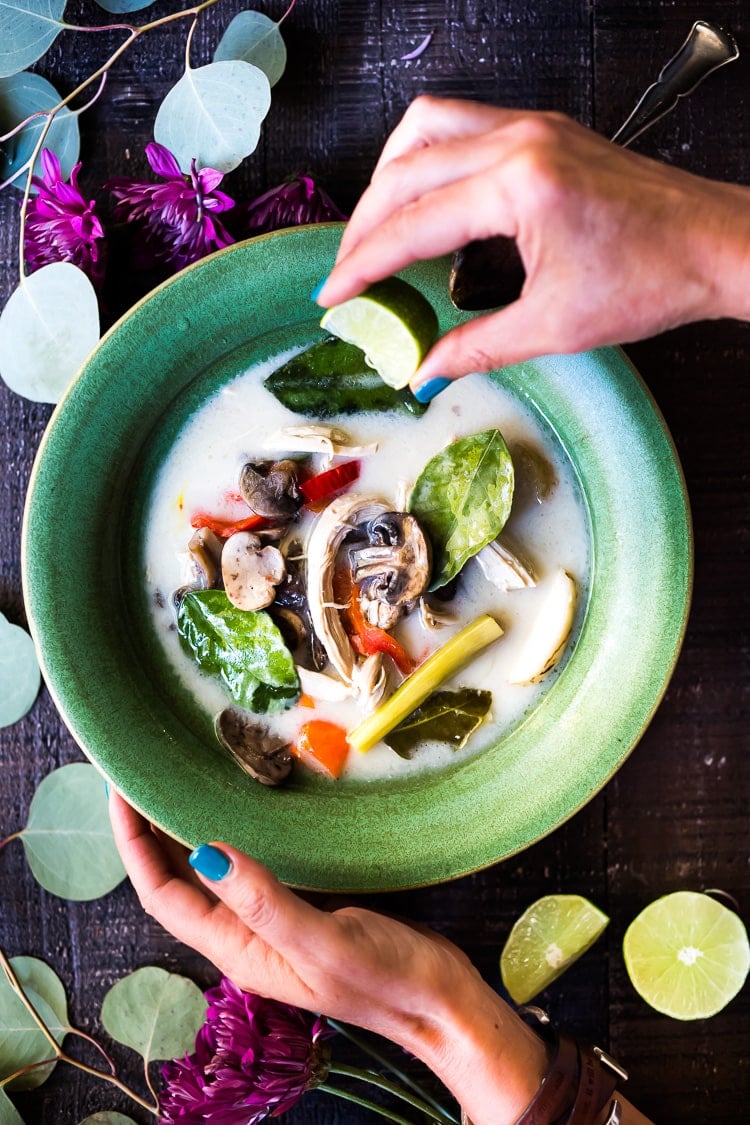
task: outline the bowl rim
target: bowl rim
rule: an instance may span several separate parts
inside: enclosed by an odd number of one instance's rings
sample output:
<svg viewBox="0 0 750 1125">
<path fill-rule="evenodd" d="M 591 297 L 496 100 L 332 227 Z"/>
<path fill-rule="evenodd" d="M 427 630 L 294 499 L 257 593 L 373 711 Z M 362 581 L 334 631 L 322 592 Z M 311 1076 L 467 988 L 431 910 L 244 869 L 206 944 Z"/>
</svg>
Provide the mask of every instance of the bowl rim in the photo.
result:
<svg viewBox="0 0 750 1125">
<path fill-rule="evenodd" d="M 517 379 L 516 391 L 547 416 L 578 472 L 594 456 L 596 474 L 604 474 L 617 519 L 604 509 L 603 498 L 588 495 L 595 551 L 593 589 L 596 596 L 603 550 L 632 551 L 632 545 L 618 542 L 617 518 L 624 521 L 623 497 L 615 495 L 613 459 L 638 470 L 630 481 L 642 531 L 658 526 L 666 541 L 643 544 L 658 573 L 647 589 L 648 610 L 657 620 L 638 620 L 649 632 L 648 668 L 645 673 L 621 670 L 638 715 L 609 727 L 617 747 L 601 750 L 585 763 L 591 771 L 560 792 L 538 794 L 528 803 L 534 827 L 525 833 L 517 828 L 498 835 L 486 824 L 461 863 L 454 837 L 465 831 L 466 812 L 478 806 L 485 819 L 518 789 L 497 782 L 498 752 L 494 746 L 452 773 L 455 792 L 445 793 L 448 770 L 422 780 L 408 804 L 427 852 L 416 858 L 411 843 L 398 863 L 381 850 L 391 837 L 402 850 L 404 819 L 387 793 L 375 792 L 379 804 L 356 816 L 338 800 L 325 800 L 345 826 L 313 858 L 280 853 L 269 838 L 279 809 L 268 812 L 267 795 L 238 787 L 262 823 L 260 834 L 237 832 L 238 794 L 230 794 L 234 824 L 225 837 L 269 863 L 286 883 L 314 890 L 357 892 L 402 890 L 457 878 L 514 855 L 559 827 L 600 791 L 636 746 L 663 697 L 676 664 L 687 626 L 693 579 L 693 538 L 687 489 L 674 442 L 649 389 L 621 349 L 605 348 L 575 356 L 550 356 L 504 371 Z M 112 350 L 121 357 L 140 321 L 147 325 L 170 305 L 184 312 L 187 297 L 217 278 L 253 288 L 252 267 L 263 265 L 270 274 L 294 275 L 293 294 L 287 286 L 283 315 L 300 305 L 333 258 L 343 224 L 331 223 L 274 232 L 228 247 L 178 273 L 141 299 L 101 338 L 54 411 L 34 459 L 22 529 L 22 577 L 29 621 L 45 680 L 60 714 L 84 753 L 141 812 L 187 846 L 218 837 L 206 815 L 174 816 L 156 794 L 157 778 L 133 778 L 116 765 L 116 747 L 93 746 L 92 730 L 102 733 L 93 713 L 103 697 L 96 683 L 69 684 L 71 640 L 60 636 L 65 629 L 54 610 L 66 588 L 61 572 L 50 575 L 50 550 L 44 541 L 42 519 L 51 515 L 45 491 L 61 459 L 70 464 L 73 435 L 81 436 L 84 419 L 96 414 L 95 391 L 101 390 Z M 593 630 L 604 636 L 606 622 L 593 617 L 590 603 L 576 649 L 555 684 L 521 727 L 514 765 L 525 752 L 533 764 L 531 779 L 538 781 L 551 752 L 541 713 L 569 738 L 594 737 L 593 724 L 610 721 L 602 684 L 613 686 L 595 663 L 576 665 L 576 654 Z M 425 290 L 437 305 L 442 326 L 464 319 L 437 290 L 448 270 L 445 261 L 413 266 L 403 274 Z M 586 400 L 577 406 L 587 425 L 566 436 L 558 430 L 563 407 L 571 412 L 572 388 L 586 386 Z M 365 857 L 334 870 L 330 866 L 336 843 L 355 830 Z M 283 814 L 303 836 L 315 821 L 308 794 L 293 811 L 285 794 Z M 563 684 L 566 696 L 599 691 L 597 704 L 584 716 L 561 704 Z M 614 597 L 609 606 L 621 625 L 632 617 L 632 604 Z M 487 778 L 477 778 L 477 761 L 489 754 L 494 771 L 489 795 Z M 602 422 L 616 420 L 625 428 L 604 445 Z M 437 798 L 446 806 L 435 829 L 428 812 Z M 637 439 L 641 461 L 623 446 Z M 153 713 L 153 702 L 145 704 L 140 728 Z M 52 498 L 53 517 L 59 521 L 61 499 Z M 373 822 L 384 817 L 389 829 L 374 831 Z M 621 642 L 606 640 L 622 656 Z M 297 271 L 284 267 L 290 254 Z M 67 621 L 72 611 L 66 606 L 61 617 Z M 597 410 L 605 411 L 605 419 L 592 417 Z"/>
</svg>

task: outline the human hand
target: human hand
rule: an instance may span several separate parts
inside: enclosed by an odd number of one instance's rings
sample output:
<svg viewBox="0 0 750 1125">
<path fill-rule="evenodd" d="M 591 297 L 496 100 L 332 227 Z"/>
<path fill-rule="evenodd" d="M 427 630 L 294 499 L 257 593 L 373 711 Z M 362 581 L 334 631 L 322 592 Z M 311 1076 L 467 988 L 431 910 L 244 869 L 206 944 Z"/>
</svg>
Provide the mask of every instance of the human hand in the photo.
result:
<svg viewBox="0 0 750 1125">
<path fill-rule="evenodd" d="M 188 859 L 186 850 L 158 833 L 113 790 L 110 796 L 110 814 L 117 847 L 144 909 L 180 940 L 202 953 L 241 988 L 372 1030 L 397 1042 L 427 1063 L 465 1107 L 475 1125 L 515 1120 L 537 1090 L 545 1069 L 545 1053 L 538 1039 L 484 982 L 462 952 L 439 935 L 352 905 L 329 911 L 319 910 L 284 886 L 261 864 L 226 844 L 200 846 Z"/>
<path fill-rule="evenodd" d="M 514 237 L 527 274 L 521 297 L 500 311 L 476 318 L 446 334 L 431 349 L 411 383 L 427 401 L 427 382 L 500 367 L 543 354 L 581 351 L 598 345 L 636 340 L 692 320 L 723 316 L 750 317 L 750 190 L 697 177 L 620 148 L 562 115 L 491 108 L 477 103 L 420 97 L 412 104 L 386 144 L 372 178 L 345 231 L 335 266 L 317 298 L 326 307 L 355 296 L 367 285 L 420 260 L 452 252 L 472 240 L 499 235 Z"/>
</svg>

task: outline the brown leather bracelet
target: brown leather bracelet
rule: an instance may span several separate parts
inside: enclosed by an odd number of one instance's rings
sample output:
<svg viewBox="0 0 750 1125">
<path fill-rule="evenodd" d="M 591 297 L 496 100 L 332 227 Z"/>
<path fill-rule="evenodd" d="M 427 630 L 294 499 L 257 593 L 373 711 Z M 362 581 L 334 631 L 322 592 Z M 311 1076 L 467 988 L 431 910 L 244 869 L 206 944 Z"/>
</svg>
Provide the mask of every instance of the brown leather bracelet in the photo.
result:
<svg viewBox="0 0 750 1125">
<path fill-rule="evenodd" d="M 627 1072 L 601 1048 L 579 1043 L 566 1034 L 556 1032 L 545 1011 L 534 1006 L 527 1006 L 518 1010 L 520 1014 L 535 1017 L 534 1030 L 550 1045 L 550 1059 L 548 1068 L 539 1090 L 514 1125 L 618 1125 L 620 1104 L 613 1096 L 618 1080 L 627 1081 Z M 472 1125 L 467 1116 L 462 1112 L 461 1125 Z"/>
</svg>

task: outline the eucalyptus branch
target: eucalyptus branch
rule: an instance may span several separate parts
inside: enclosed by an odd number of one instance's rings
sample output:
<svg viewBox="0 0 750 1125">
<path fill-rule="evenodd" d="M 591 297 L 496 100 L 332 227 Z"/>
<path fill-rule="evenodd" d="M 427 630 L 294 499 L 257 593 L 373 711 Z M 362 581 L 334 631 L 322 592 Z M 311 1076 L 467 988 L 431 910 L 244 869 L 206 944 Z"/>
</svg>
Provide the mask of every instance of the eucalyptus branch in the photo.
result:
<svg viewBox="0 0 750 1125">
<path fill-rule="evenodd" d="M 159 1100 L 158 1095 L 152 1083 L 149 1071 L 149 1060 L 144 1057 L 144 1069 L 145 1081 L 148 1089 L 152 1096 L 157 1107 L 159 1107 Z"/>
<path fill-rule="evenodd" d="M 115 1086 L 137 1104 L 158 1118 L 160 1112 L 158 1101 L 154 1105 L 144 1099 L 113 1074 L 107 1074 L 68 1055 L 59 1045 L 24 990 L 10 962 L 1 949 L 0 951 L 0 964 L 11 986 L 17 994 L 37 1025 L 40 1031 L 54 1051 L 54 1059 L 44 1061 L 48 1062 L 57 1061 L 67 1063 L 89 1075 L 99 1078 Z"/>
<path fill-rule="evenodd" d="M 71 1034 L 82 1039 L 90 1044 L 98 1050 L 108 1064 L 113 1075 L 116 1074 L 116 1065 L 102 1045 L 92 1036 L 74 1027 L 68 1026 L 65 1030 L 67 1034 Z"/>
<path fill-rule="evenodd" d="M 18 1078 L 22 1077 L 36 1069 L 46 1066 L 54 1065 L 58 1060 L 56 1055 L 55 1057 L 49 1058 L 25 1065 L 10 1075 L 0 1079 L 0 1090 L 7 1086 Z"/>
<path fill-rule="evenodd" d="M 277 23 L 278 28 L 284 21 L 292 12 L 296 5 L 297 0 L 291 0 L 290 4 L 286 10 L 280 18 Z"/>
</svg>

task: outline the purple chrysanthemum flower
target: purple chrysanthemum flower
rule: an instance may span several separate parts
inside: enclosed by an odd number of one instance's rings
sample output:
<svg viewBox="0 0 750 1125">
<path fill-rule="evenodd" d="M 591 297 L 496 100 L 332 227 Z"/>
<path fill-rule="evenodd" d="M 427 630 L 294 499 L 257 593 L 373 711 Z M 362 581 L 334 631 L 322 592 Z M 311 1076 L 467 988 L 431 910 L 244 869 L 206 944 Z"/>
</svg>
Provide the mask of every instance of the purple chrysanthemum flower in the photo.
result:
<svg viewBox="0 0 750 1125">
<path fill-rule="evenodd" d="M 197 1038 L 194 1054 L 167 1064 L 162 1071 L 168 1087 L 161 1100 L 162 1120 L 168 1125 L 256 1125 L 271 1116 L 276 1117 L 290 1109 L 306 1091 L 324 1081 L 329 1068 L 329 1050 L 323 1041 L 330 1033 L 326 1020 L 292 1006 L 244 992 L 224 977 L 218 986 L 205 994 L 209 1003 L 205 1022 Z"/>
<path fill-rule="evenodd" d="M 38 193 L 31 197 L 27 208 L 24 243 L 24 259 L 30 272 L 54 262 L 63 261 L 70 262 L 85 272 L 94 285 L 100 285 L 103 279 L 104 254 L 103 250 L 104 228 L 95 213 L 95 201 L 84 199 L 78 187 L 77 178 L 82 163 L 77 163 L 71 171 L 69 184 L 62 179 L 60 161 L 51 150 L 43 149 L 41 153 L 43 176 L 33 176 L 32 181 Z"/>
<path fill-rule="evenodd" d="M 139 265 L 169 264 L 178 269 L 234 242 L 234 238 L 215 215 L 232 209 L 235 203 L 227 194 L 216 190 L 224 174 L 212 168 L 197 169 L 195 159 L 191 163 L 190 175 L 183 174 L 173 154 L 165 146 L 152 142 L 146 146 L 145 153 L 152 170 L 166 182 L 155 183 L 118 176 L 105 185 L 116 196 L 115 219 L 140 224 L 144 238 Z"/>
<path fill-rule="evenodd" d="M 308 175 L 295 175 L 247 204 L 243 210 L 243 232 L 247 237 L 288 227 L 335 220 L 343 220 L 347 218 L 327 193 Z"/>
</svg>

